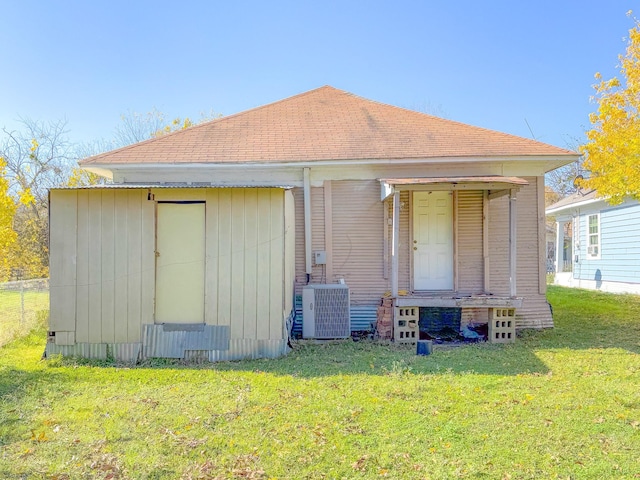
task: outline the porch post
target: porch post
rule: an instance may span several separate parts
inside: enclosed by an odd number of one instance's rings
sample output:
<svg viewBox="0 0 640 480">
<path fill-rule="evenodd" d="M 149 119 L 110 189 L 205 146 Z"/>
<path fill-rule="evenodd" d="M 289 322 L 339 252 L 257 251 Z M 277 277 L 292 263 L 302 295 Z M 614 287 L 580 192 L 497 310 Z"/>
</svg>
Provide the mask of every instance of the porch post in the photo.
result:
<svg viewBox="0 0 640 480">
<path fill-rule="evenodd" d="M 556 221 L 556 237 L 555 260 L 555 272 L 560 274 L 563 270 L 563 266 L 564 260 L 563 261 L 564 253 L 564 228 L 565 222 L 560 221 Z"/>
<path fill-rule="evenodd" d="M 400 192 L 395 191 L 393 195 L 393 205 L 392 228 L 393 232 L 392 239 L 392 255 L 391 284 L 391 294 L 392 298 L 398 298 L 398 278 L 399 264 L 398 260 L 399 244 L 399 228 L 400 206 Z"/>
<path fill-rule="evenodd" d="M 510 260 L 509 264 L 510 268 L 510 296 L 515 297 L 517 292 L 516 285 L 516 276 L 517 268 L 516 270 L 517 249 L 516 245 L 517 241 L 517 232 L 516 228 L 517 220 L 516 195 L 516 189 L 510 189 L 509 198 L 509 234 Z"/>
</svg>

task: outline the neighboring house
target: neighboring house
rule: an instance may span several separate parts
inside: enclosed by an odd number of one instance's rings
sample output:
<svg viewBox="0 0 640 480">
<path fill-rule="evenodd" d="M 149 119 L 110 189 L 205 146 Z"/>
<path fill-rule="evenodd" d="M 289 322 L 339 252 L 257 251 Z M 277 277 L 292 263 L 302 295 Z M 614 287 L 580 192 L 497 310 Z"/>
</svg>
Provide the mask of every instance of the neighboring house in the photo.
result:
<svg viewBox="0 0 640 480">
<path fill-rule="evenodd" d="M 628 200 L 619 205 L 613 206 L 607 203 L 605 199 L 597 197 L 596 190 L 578 192 L 548 207 L 546 211 L 547 216 L 555 218 L 557 227 L 555 284 L 560 285 L 613 292 L 640 293 L 640 214 L 640 204 L 634 200 Z"/>
<path fill-rule="evenodd" d="M 219 360 L 249 357 L 274 357 L 285 353 L 296 304 L 305 284 L 345 284 L 349 287 L 352 330 L 375 322 L 382 296 L 390 297 L 396 307 L 459 309 L 464 322 L 487 321 L 489 308 L 516 308 L 518 327 L 547 328 L 554 325 L 546 299 L 544 173 L 577 159 L 576 153 L 527 139 L 475 127 L 364 99 L 327 86 L 283 100 L 83 160 L 81 167 L 114 180 L 112 185 L 94 188 L 51 190 L 51 334 L 46 352 L 129 359 L 159 356 Z"/>
</svg>

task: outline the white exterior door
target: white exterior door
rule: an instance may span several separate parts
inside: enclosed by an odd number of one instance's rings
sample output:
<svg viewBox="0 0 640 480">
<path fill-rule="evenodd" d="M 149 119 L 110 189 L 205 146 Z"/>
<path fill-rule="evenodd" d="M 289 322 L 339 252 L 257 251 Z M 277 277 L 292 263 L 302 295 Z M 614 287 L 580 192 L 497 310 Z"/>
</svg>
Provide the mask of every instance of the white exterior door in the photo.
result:
<svg viewBox="0 0 640 480">
<path fill-rule="evenodd" d="M 204 323 L 205 242 L 205 203 L 158 203 L 157 209 L 156 266 L 155 323 Z"/>
<path fill-rule="evenodd" d="M 453 290 L 454 285 L 453 278 L 453 193 L 448 191 L 421 192 L 413 192 L 413 252 L 414 290 L 424 291 L 441 290 Z"/>
</svg>

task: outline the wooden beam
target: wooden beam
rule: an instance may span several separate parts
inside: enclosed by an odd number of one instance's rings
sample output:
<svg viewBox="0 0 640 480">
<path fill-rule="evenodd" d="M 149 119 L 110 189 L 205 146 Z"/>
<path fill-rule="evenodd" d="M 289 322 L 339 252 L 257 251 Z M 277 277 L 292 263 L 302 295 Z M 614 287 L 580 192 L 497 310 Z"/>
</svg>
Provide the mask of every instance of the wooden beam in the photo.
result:
<svg viewBox="0 0 640 480">
<path fill-rule="evenodd" d="M 483 291 L 489 294 L 490 290 L 490 267 L 489 244 L 489 206 L 488 191 L 483 191 L 483 223 L 482 227 L 483 249 L 483 258 L 484 280 Z"/>
<path fill-rule="evenodd" d="M 509 257 L 510 259 L 509 263 L 510 279 L 510 296 L 515 297 L 517 290 L 516 284 L 517 262 L 517 218 L 516 195 L 516 189 L 511 189 L 509 196 Z"/>
<path fill-rule="evenodd" d="M 399 254 L 399 239 L 400 207 L 400 192 L 396 191 L 393 196 L 393 206 L 392 227 L 393 231 L 392 242 L 392 260 L 391 283 L 391 294 L 392 298 L 398 298 L 398 282 L 399 260 L 398 256 Z"/>
<path fill-rule="evenodd" d="M 547 257 L 546 234 L 545 200 L 545 184 L 544 176 L 539 176 L 536 178 L 537 194 L 537 204 L 538 226 L 538 243 L 539 279 L 539 294 L 544 295 L 546 292 L 546 261 Z"/>
<path fill-rule="evenodd" d="M 389 276 L 389 219 L 389 206 L 388 202 L 383 202 L 383 219 L 384 223 L 383 238 L 383 278 L 388 280 Z"/>
<path fill-rule="evenodd" d="M 492 191 L 492 192 L 488 194 L 488 199 L 491 200 L 504 196 L 510 193 L 511 190 L 507 189 L 503 189 L 503 190 L 496 191 Z"/>
</svg>

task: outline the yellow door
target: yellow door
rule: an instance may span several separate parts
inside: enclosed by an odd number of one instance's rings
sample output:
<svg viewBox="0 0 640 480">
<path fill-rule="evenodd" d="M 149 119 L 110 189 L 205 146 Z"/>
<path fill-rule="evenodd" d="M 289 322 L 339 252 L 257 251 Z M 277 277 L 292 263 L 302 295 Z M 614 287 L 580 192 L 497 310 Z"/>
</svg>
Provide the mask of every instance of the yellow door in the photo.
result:
<svg viewBox="0 0 640 480">
<path fill-rule="evenodd" d="M 413 249 L 414 289 L 423 291 L 436 290 L 453 290 L 453 211 L 452 192 L 444 191 L 424 192 L 420 191 L 413 194 Z"/>
<path fill-rule="evenodd" d="M 155 319 L 156 323 L 204 323 L 205 242 L 205 203 L 163 203 L 159 202 L 157 206 Z"/>
</svg>

